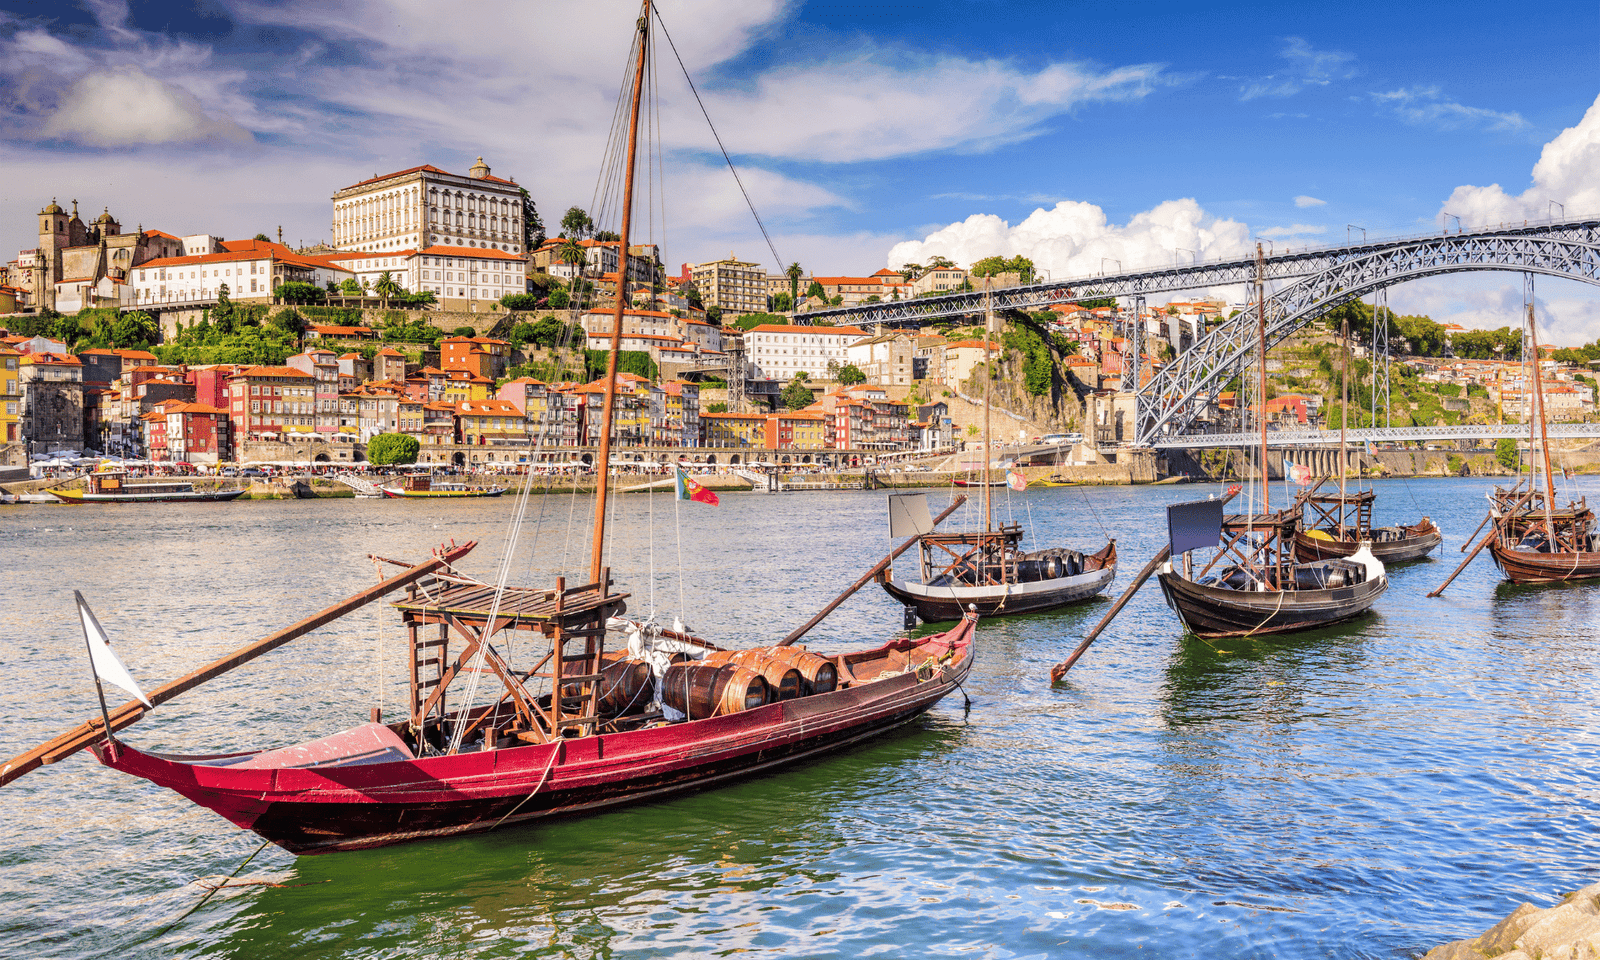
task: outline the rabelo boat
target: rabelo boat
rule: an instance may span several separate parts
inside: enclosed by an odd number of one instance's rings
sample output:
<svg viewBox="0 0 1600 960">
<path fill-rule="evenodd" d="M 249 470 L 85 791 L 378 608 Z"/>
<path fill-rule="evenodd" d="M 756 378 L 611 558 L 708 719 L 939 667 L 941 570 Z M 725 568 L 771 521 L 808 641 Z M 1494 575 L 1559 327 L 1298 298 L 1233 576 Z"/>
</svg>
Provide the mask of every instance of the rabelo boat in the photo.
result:
<svg viewBox="0 0 1600 960">
<path fill-rule="evenodd" d="M 586 583 L 523 587 L 477 581 L 456 566 L 473 544 L 446 547 L 361 593 L 110 711 L 101 696 L 101 716 L 1 766 L 0 784 L 89 746 L 104 765 L 165 787 L 294 853 L 311 854 L 483 831 L 546 817 L 604 809 L 713 785 L 850 747 L 914 719 L 957 688 L 974 664 L 974 613 L 946 631 L 825 656 L 792 643 L 842 600 L 842 596 L 804 627 L 767 646 L 735 652 L 675 628 L 624 619 L 626 595 L 616 591 L 603 557 L 609 471 L 601 471 L 597 484 L 590 570 Z M 409 645 L 410 701 L 406 716 L 386 719 L 374 712 L 369 722 L 299 744 L 224 755 L 173 755 L 144 751 L 106 733 L 124 729 L 162 702 L 396 591 Z M 620 213 L 620 248 L 628 249 L 641 93 L 652 30 L 652 3 L 644 0 L 630 59 L 631 110 L 626 132 L 626 181 Z M 617 296 L 598 462 L 608 463 L 624 296 Z M 97 681 L 108 675 L 106 638 L 79 600 Z M 535 640 L 515 645 L 535 658 L 525 666 L 508 661 L 493 641 L 510 631 Z M 486 699 L 475 696 L 480 678 L 494 687 Z"/>
</svg>

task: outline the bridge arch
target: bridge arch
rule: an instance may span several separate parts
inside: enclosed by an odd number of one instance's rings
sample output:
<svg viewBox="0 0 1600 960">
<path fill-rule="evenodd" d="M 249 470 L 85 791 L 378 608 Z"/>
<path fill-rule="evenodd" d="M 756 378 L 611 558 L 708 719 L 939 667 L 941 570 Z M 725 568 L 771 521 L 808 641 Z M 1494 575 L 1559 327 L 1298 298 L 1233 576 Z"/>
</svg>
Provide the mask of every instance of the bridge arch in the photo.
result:
<svg viewBox="0 0 1600 960">
<path fill-rule="evenodd" d="M 1294 282 L 1265 299 L 1266 343 L 1268 350 L 1334 308 L 1380 288 L 1443 274 L 1494 271 L 1538 274 L 1600 285 L 1600 234 L 1577 237 L 1537 236 L 1501 233 L 1442 236 L 1401 243 L 1341 261 Z M 1225 385 L 1250 365 L 1257 352 L 1259 323 L 1254 306 L 1225 322 L 1155 374 L 1136 396 L 1138 442 L 1146 444 L 1187 431 L 1206 409 L 1214 405 Z"/>
</svg>

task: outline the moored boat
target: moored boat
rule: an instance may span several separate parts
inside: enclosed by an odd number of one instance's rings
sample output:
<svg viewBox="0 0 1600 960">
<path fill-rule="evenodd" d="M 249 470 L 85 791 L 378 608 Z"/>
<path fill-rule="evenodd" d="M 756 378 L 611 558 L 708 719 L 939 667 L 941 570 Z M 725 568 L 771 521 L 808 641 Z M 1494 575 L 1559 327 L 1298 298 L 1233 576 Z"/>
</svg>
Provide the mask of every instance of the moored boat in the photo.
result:
<svg viewBox="0 0 1600 960">
<path fill-rule="evenodd" d="M 82 489 L 51 489 L 47 492 L 61 502 L 72 503 L 221 502 L 236 499 L 245 493 L 246 489 L 198 491 L 192 481 L 133 478 L 124 468 L 108 464 L 86 476 L 86 486 Z"/>
<path fill-rule="evenodd" d="M 1372 505 L 1377 496 L 1370 490 L 1322 496 L 1307 494 L 1301 497 L 1302 508 L 1315 515 L 1308 520 L 1304 512 L 1293 536 L 1296 557 L 1305 560 L 1318 560 L 1351 557 L 1366 543 L 1372 555 L 1385 564 L 1410 561 L 1424 558 L 1442 543 L 1442 533 L 1429 517 L 1422 517 L 1417 523 L 1380 527 L 1372 527 Z"/>
<path fill-rule="evenodd" d="M 385 498 L 407 499 L 497 497 L 507 492 L 505 487 L 480 485 L 439 479 L 427 474 L 407 475 L 399 485 L 379 488 Z"/>
</svg>

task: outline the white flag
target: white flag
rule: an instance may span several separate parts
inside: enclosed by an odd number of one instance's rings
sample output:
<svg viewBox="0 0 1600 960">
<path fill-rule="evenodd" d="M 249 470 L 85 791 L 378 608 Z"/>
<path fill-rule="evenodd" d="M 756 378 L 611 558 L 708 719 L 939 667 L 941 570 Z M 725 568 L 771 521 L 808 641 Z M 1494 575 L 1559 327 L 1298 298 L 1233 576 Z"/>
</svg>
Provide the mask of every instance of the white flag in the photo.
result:
<svg viewBox="0 0 1600 960">
<path fill-rule="evenodd" d="M 99 679 L 112 683 L 130 693 L 153 710 L 153 705 L 146 697 L 126 668 L 111 649 L 108 637 L 80 593 L 74 591 L 91 658 L 92 668 Z"/>
</svg>

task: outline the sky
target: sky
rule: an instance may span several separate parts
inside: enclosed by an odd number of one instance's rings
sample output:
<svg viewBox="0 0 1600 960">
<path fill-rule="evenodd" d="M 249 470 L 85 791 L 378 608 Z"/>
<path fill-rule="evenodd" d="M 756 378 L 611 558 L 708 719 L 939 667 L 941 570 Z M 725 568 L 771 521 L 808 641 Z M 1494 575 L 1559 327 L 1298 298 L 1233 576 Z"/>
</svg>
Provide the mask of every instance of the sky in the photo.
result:
<svg viewBox="0 0 1600 960">
<path fill-rule="evenodd" d="M 661 244 L 669 266 L 735 255 L 778 271 L 792 261 L 819 275 L 860 275 L 941 254 L 964 265 L 989 254 L 1027 255 L 1054 279 L 1236 255 L 1263 241 L 1278 248 L 1437 231 L 1450 214 L 1465 225 L 1600 213 L 1600 4 L 1589 2 L 1316 4 L 925 0 L 915 3 L 658 0 L 660 16 L 772 241 L 765 241 L 669 48 L 658 50 L 654 73 L 657 176 L 634 230 Z M 637 0 L 475 0 L 471 4 L 366 0 L 0 1 L 0 254 L 35 246 L 35 213 L 53 198 L 92 217 L 108 206 L 124 225 L 237 238 L 264 232 L 295 244 L 327 239 L 334 191 L 372 176 L 426 163 L 464 173 L 477 157 L 528 188 L 551 232 L 568 206 L 592 209 L 636 15 Z M 1521 277 L 1498 273 L 1422 280 L 1389 291 L 1390 307 L 1476 328 L 1518 323 Z M 1571 346 L 1600 337 L 1600 291 L 1575 281 L 1538 279 L 1541 338 Z"/>
</svg>

